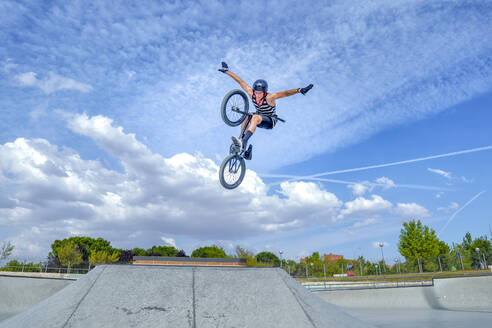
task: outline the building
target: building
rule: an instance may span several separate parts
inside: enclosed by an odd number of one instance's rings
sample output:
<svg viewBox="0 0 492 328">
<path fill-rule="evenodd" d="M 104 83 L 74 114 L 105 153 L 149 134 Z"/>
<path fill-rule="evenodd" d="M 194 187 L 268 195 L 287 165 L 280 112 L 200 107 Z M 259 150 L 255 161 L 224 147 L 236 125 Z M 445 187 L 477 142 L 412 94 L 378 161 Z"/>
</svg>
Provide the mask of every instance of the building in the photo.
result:
<svg viewBox="0 0 492 328">
<path fill-rule="evenodd" d="M 343 260 L 344 258 L 344 256 L 342 255 L 338 255 L 330 253 L 331 254 L 324 254 L 324 261 L 327 262 L 335 262 L 339 260 Z"/>
<path fill-rule="evenodd" d="M 324 262 L 328 262 L 326 263 L 332 262 L 336 262 L 344 259 L 344 256 L 330 253 L 331 254 L 324 254 L 323 256 Z M 306 258 L 301 258 L 300 261 L 300 263 L 306 263 Z M 356 261 L 347 259 L 346 261 L 350 262 L 354 262 Z"/>
</svg>

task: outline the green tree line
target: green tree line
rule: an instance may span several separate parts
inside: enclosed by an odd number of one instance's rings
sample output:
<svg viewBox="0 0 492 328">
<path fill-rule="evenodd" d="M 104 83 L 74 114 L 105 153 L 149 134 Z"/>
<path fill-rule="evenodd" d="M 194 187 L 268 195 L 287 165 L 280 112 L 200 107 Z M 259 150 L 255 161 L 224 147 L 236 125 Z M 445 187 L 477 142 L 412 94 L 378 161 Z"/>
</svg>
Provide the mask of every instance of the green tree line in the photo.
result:
<svg viewBox="0 0 492 328">
<path fill-rule="evenodd" d="M 484 269 L 492 262 L 492 250 L 491 241 L 484 235 L 474 239 L 468 231 L 460 243 L 454 243 L 450 246 L 438 238 L 435 231 L 418 220 L 414 220 L 404 223 L 400 232 L 398 244 L 398 250 L 404 260 L 389 264 L 382 261 L 372 262 L 361 256 L 355 259 L 340 259 L 336 261 L 329 261 L 322 258 L 318 252 L 314 252 L 301 263 L 288 259 L 281 259 L 272 252 L 263 251 L 256 254 L 237 245 L 234 254 L 227 254 L 222 247 L 215 245 L 201 247 L 193 250 L 190 257 L 207 258 L 245 258 L 248 266 L 283 267 L 293 276 L 330 276 L 351 271 L 356 275 L 368 275 L 388 273 L 429 272 L 438 271 Z M 132 261 L 133 256 L 151 256 L 184 257 L 188 255 L 183 251 L 171 246 L 155 245 L 147 249 L 142 248 L 120 249 L 112 247 L 110 242 L 102 238 L 80 237 L 70 237 L 60 240 L 55 240 L 51 245 L 51 250 L 48 255 L 47 266 L 55 267 L 85 268 L 105 263 L 128 263 Z M 0 250 L 1 261 L 7 259 L 15 247 L 9 242 L 4 242 Z M 10 266 L 23 266 L 34 271 L 38 270 L 42 263 L 23 263 L 13 260 L 5 265 Z"/>
</svg>

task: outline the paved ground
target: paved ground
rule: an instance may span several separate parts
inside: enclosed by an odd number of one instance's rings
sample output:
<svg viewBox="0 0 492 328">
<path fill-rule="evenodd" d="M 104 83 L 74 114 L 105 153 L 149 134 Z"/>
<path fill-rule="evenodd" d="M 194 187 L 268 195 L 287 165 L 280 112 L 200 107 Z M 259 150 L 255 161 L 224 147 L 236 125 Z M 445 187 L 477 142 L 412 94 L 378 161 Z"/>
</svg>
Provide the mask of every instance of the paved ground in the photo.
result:
<svg viewBox="0 0 492 328">
<path fill-rule="evenodd" d="M 344 310 L 363 321 L 379 327 L 424 327 L 443 327 L 450 328 L 457 327 L 492 326 L 492 276 L 484 277 L 434 279 L 434 286 L 422 287 L 389 288 L 379 289 L 325 291 L 321 292 L 312 292 L 328 302 L 341 306 Z"/>
<path fill-rule="evenodd" d="M 72 283 L 74 280 L 62 279 L 56 275 L 50 276 L 47 274 L 35 274 L 2 272 L 0 275 L 0 321 L 23 311 L 37 304 Z M 37 275 L 37 279 L 32 277 Z"/>
<path fill-rule="evenodd" d="M 0 327 L 38 327 L 209 327 L 372 327 L 441 327 L 492 326 L 492 276 L 467 278 L 436 279 L 433 286 L 355 290 L 309 291 L 279 269 L 265 268 L 214 268 L 192 267 L 120 266 L 99 266 L 75 282 L 57 279 L 37 279 L 17 277 L 0 277 Z"/>
<path fill-rule="evenodd" d="M 34 325 L 38 327 L 177 327 L 294 327 L 298 328 L 309 327 L 372 327 L 345 313 L 335 305 L 328 304 L 304 288 L 281 269 L 263 268 L 214 268 L 192 267 L 114 266 L 99 266 L 87 275 L 35 306 L 0 323 L 0 327 L 28 327 Z"/>
</svg>

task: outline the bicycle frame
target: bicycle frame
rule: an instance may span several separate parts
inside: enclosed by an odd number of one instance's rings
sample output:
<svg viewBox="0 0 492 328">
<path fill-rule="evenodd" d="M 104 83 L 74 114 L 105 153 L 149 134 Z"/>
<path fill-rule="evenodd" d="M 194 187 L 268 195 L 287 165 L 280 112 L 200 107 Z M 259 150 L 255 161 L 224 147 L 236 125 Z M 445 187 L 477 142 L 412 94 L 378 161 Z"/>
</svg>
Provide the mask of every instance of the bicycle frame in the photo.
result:
<svg viewBox="0 0 492 328">
<path fill-rule="evenodd" d="M 246 112 L 236 109 L 233 107 L 231 110 L 238 113 L 244 114 L 250 116 L 254 115 L 255 113 Z M 287 122 L 284 119 L 277 117 L 278 120 L 284 123 Z M 249 120 L 247 123 L 249 124 Z M 246 125 L 247 127 L 247 124 Z"/>
</svg>

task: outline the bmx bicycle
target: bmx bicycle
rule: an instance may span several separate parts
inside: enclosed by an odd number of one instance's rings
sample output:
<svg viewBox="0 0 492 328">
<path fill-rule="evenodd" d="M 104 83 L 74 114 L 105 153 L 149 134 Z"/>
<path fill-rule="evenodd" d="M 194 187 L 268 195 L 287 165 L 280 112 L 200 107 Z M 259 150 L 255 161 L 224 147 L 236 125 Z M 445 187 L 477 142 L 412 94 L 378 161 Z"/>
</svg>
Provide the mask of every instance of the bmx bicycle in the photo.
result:
<svg viewBox="0 0 492 328">
<path fill-rule="evenodd" d="M 248 112 L 249 108 L 249 102 L 247 94 L 243 91 L 238 89 L 234 89 L 227 93 L 223 99 L 221 106 L 221 115 L 224 122 L 228 125 L 233 127 L 241 124 L 245 119 L 246 122 L 241 130 L 239 137 L 241 139 L 244 135 L 251 119 L 255 113 Z M 229 154 L 222 162 L 219 172 L 219 179 L 222 186 L 227 189 L 234 189 L 240 185 L 246 173 L 246 168 L 245 159 L 250 160 L 252 155 L 252 144 L 250 144 L 247 150 L 238 150 L 233 143 L 229 150 Z M 285 120 L 277 117 L 278 121 L 285 122 Z"/>
</svg>

